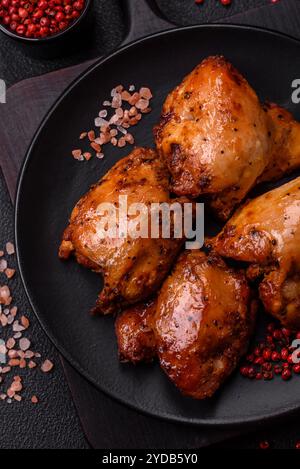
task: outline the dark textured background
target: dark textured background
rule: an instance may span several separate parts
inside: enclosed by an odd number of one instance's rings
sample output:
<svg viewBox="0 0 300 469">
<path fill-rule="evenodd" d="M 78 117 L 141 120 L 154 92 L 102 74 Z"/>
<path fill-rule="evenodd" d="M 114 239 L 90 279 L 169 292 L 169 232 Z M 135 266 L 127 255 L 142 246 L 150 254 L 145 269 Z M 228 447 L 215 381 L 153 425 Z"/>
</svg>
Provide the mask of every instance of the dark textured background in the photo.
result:
<svg viewBox="0 0 300 469">
<path fill-rule="evenodd" d="M 31 325 L 26 334 L 31 341 L 33 349 L 41 353 L 42 357 L 49 358 L 55 365 L 53 372 L 45 374 L 36 369 L 31 372 L 20 370 L 19 374 L 23 376 L 24 394 L 24 400 L 19 403 L 14 401 L 10 404 L 0 401 L 0 448 L 83 448 L 87 446 L 71 397 L 64 375 L 60 359 L 56 351 L 43 332 L 30 308 L 22 287 L 20 278 L 17 273 L 9 283 L 14 300 L 20 311 L 28 317 Z M 2 174 L 0 169 L 0 208 L 1 218 L 0 241 L 0 251 L 8 240 L 13 240 L 13 210 Z M 33 405 L 29 399 L 34 393 L 39 399 L 39 404 Z M 9 265 L 15 267 L 15 259 L 11 260 L 11 255 Z M 0 284 L 5 278 L 4 274 L 0 274 Z"/>
<path fill-rule="evenodd" d="M 252 9 L 259 6 L 265 5 L 270 3 L 270 0 L 232 0 L 232 4 L 230 6 L 224 7 L 219 0 L 205 0 L 202 5 L 195 5 L 193 0 L 157 0 L 160 9 L 169 20 L 177 24 L 186 25 L 210 22 L 231 16 L 244 11 Z"/>
<path fill-rule="evenodd" d="M 29 402 L 8 404 L 0 402 L 0 416 L 1 448 L 88 448 L 69 392 L 58 355 L 40 328 L 29 307 L 20 282 L 17 276 L 13 281 L 15 295 L 18 304 L 31 320 L 31 336 L 37 349 L 55 362 L 55 371 L 47 375 L 30 373 L 23 384 L 27 384 L 26 395 L 38 394 L 41 402 L 35 407 Z M 13 42 L 1 35 L 0 39 L 0 78 L 5 79 L 9 86 L 23 79 L 76 63 L 111 51 L 121 42 L 126 30 L 125 20 L 119 0 L 94 0 L 94 6 L 89 38 L 84 37 L 81 46 L 74 44 L 73 51 L 70 55 L 57 57 L 53 59 L 38 59 L 28 56 Z M 159 5 L 167 18 L 179 24 L 201 23 L 219 19 L 247 9 L 266 4 L 270 0 L 233 0 L 233 5 L 229 8 L 221 7 L 217 0 L 207 0 L 203 6 L 195 6 L 193 0 L 158 0 Z M 257 448 L 260 439 L 268 439 L 273 447 L 286 448 L 293 447 L 300 433 L 300 427 L 297 422 L 291 422 L 284 428 L 267 429 L 218 446 L 233 448 Z M 0 171 L 0 210 L 1 216 L 0 247 L 13 236 L 13 210 Z"/>
</svg>

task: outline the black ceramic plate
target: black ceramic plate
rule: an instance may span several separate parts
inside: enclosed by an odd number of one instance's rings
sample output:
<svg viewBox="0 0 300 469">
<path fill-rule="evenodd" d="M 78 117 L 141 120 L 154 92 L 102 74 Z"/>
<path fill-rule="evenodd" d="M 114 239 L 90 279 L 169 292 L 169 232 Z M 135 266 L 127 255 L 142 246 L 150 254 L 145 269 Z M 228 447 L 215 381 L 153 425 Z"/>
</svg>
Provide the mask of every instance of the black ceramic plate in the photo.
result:
<svg viewBox="0 0 300 469">
<path fill-rule="evenodd" d="M 154 91 L 153 110 L 134 131 L 137 145 L 153 146 L 152 127 L 157 122 L 163 101 L 170 90 L 207 55 L 224 54 L 247 78 L 263 100 L 274 101 L 288 108 L 300 120 L 300 107 L 291 102 L 291 82 L 300 76 L 300 43 L 282 35 L 252 28 L 225 26 L 197 26 L 158 34 L 125 47 L 99 62 L 83 75 L 67 90 L 44 120 L 28 151 L 20 177 L 16 203 L 16 240 L 20 271 L 33 308 L 47 333 L 59 350 L 79 372 L 107 394 L 140 411 L 179 422 L 198 424 L 229 424 L 253 422 L 289 413 L 300 408 L 300 378 L 291 381 L 251 382 L 235 373 L 212 399 L 201 402 L 184 397 L 168 380 L 157 364 L 146 366 L 121 365 L 118 361 L 117 350 L 112 317 L 91 317 L 88 312 L 94 304 L 101 285 L 100 277 L 80 267 L 75 261 L 61 262 L 57 256 L 60 238 L 74 204 L 117 160 L 125 156 L 130 150 L 105 147 L 105 160 L 94 159 L 84 163 L 77 162 L 70 155 L 71 150 L 78 145 L 78 136 L 82 130 L 91 128 L 102 101 L 106 99 L 111 89 L 121 83 L 125 85 L 149 86 Z M 262 314 L 257 329 L 259 335 L 264 319 Z"/>
</svg>

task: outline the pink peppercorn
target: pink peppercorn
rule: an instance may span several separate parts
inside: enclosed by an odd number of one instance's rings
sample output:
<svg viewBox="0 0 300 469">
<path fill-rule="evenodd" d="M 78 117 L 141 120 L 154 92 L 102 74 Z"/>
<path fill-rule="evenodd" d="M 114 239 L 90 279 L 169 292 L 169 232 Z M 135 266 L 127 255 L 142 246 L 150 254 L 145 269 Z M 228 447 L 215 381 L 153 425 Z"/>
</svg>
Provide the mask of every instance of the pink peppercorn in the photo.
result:
<svg viewBox="0 0 300 469">
<path fill-rule="evenodd" d="M 14 0 L 0 0 L 0 23 L 6 26 L 13 31 L 20 35 L 30 38 L 35 38 L 46 37 L 68 28 L 73 21 L 80 17 L 85 5 L 85 0 L 42 0 L 36 1 Z"/>
</svg>

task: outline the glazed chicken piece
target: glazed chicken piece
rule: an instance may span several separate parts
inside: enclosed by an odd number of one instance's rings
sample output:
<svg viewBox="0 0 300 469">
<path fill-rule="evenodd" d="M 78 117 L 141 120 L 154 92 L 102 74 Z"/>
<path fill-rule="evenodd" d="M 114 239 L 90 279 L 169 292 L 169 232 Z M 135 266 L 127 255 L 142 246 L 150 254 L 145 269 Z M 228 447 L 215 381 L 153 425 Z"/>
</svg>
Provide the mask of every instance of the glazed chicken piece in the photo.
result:
<svg viewBox="0 0 300 469">
<path fill-rule="evenodd" d="M 213 244 L 214 249 L 219 255 L 252 264 L 248 269 L 248 278 L 260 280 L 259 291 L 261 299 L 267 312 L 279 319 L 284 326 L 296 330 L 300 330 L 300 181 L 299 177 L 245 204 L 228 222 Z"/>
<path fill-rule="evenodd" d="M 208 257 L 201 251 L 185 251 L 179 258 L 173 271 L 164 282 L 157 299 L 128 308 L 117 318 L 115 326 L 119 350 L 120 361 L 136 363 L 143 361 L 148 362 L 158 355 L 162 368 L 173 382 L 184 394 L 199 399 L 212 396 L 222 383 L 232 372 L 240 358 L 247 350 L 248 342 L 254 326 L 256 303 L 253 299 L 244 273 L 229 269 L 221 259 L 215 255 Z"/>
<path fill-rule="evenodd" d="M 115 323 L 115 329 L 117 338 L 119 354 L 119 358 L 121 362 L 131 362 L 135 364 L 142 361 L 147 362 L 151 361 L 156 355 L 156 345 L 153 328 L 153 322 L 156 306 L 156 300 L 149 300 L 149 301 L 132 306 L 127 309 L 118 316 Z"/>
<path fill-rule="evenodd" d="M 114 167 L 77 203 L 71 215 L 70 222 L 63 235 L 63 239 L 59 251 L 60 259 L 66 259 L 73 253 L 78 262 L 96 272 L 102 273 L 104 277 L 104 288 L 100 294 L 94 311 L 105 314 L 118 311 L 122 307 L 138 302 L 147 298 L 158 289 L 169 270 L 181 247 L 183 239 L 175 238 L 165 239 L 161 237 L 156 239 L 126 236 L 122 236 L 117 233 L 103 236 L 100 222 L 102 214 L 99 210 L 99 203 L 110 203 L 119 209 L 119 196 L 128 196 L 127 202 L 128 206 L 134 203 L 170 202 L 168 186 L 169 178 L 166 168 L 154 150 L 142 148 L 137 148 L 130 155 L 116 163 Z M 128 223 L 132 219 L 127 217 Z M 115 217 L 112 212 L 109 216 Z"/>
<path fill-rule="evenodd" d="M 270 161 L 267 167 L 257 182 L 277 180 L 296 169 L 300 168 L 300 123 L 295 120 L 294 119 L 291 113 L 275 104 L 267 104 L 263 106 L 271 120 L 272 126 L 272 151 Z"/>
<path fill-rule="evenodd" d="M 262 106 L 254 90 L 235 68 L 222 57 L 209 57 L 194 69 L 175 90 L 170 93 L 164 104 L 160 123 L 154 130 L 158 152 L 166 162 L 172 177 L 171 188 L 175 194 L 196 197 L 204 195 L 218 218 L 227 220 L 235 207 L 242 201 L 253 186 L 259 181 L 277 179 L 288 171 L 300 166 L 300 124 L 294 121 L 289 113 L 276 106 Z"/>
<path fill-rule="evenodd" d="M 220 218 L 226 219 L 236 204 L 244 198 L 268 164 L 271 145 L 271 140 L 269 136 L 269 120 L 262 108 L 255 92 L 234 67 L 222 57 L 209 57 L 194 69 L 175 90 L 171 92 L 164 103 L 161 120 L 155 131 L 157 149 L 166 162 L 172 177 L 172 190 L 175 194 L 195 197 L 205 194 L 210 196 L 212 206 Z"/>
<path fill-rule="evenodd" d="M 255 310 L 255 303 L 252 299 L 249 287 L 244 273 L 229 269 L 219 257 L 215 256 L 208 257 L 201 251 L 185 251 L 179 258 L 175 266 L 174 270 L 164 283 L 159 294 L 155 318 L 155 335 L 160 365 L 168 376 L 184 394 L 197 399 L 201 399 L 212 396 L 219 387 L 235 368 L 241 356 L 246 352 L 250 335 L 254 326 Z"/>
</svg>

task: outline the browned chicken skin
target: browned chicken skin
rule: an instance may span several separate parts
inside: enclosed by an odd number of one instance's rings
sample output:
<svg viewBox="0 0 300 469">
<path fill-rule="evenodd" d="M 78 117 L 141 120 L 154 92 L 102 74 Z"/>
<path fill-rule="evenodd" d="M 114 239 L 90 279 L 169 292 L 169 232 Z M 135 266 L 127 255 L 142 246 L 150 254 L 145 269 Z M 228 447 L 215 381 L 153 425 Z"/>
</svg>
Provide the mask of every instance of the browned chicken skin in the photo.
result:
<svg viewBox="0 0 300 469">
<path fill-rule="evenodd" d="M 172 189 L 176 194 L 194 197 L 205 195 L 212 209 L 220 219 L 227 220 L 235 207 L 243 200 L 251 188 L 259 181 L 276 179 L 288 171 L 300 166 L 300 124 L 294 121 L 289 113 L 275 106 L 262 107 L 255 92 L 235 68 L 222 57 L 209 57 L 197 66 L 167 98 L 164 104 L 160 123 L 154 130 L 157 148 L 167 165 L 172 176 Z"/>
<path fill-rule="evenodd" d="M 158 289 L 176 257 L 184 239 L 165 239 L 161 237 L 157 239 L 124 237 L 100 237 L 98 229 L 100 216 L 98 210 L 99 204 L 105 202 L 114 203 L 118 208 L 120 195 L 128 195 L 128 206 L 133 203 L 170 202 L 168 186 L 169 178 L 167 171 L 156 152 L 150 149 L 137 148 L 128 156 L 120 161 L 84 196 L 79 201 L 72 212 L 69 225 L 65 230 L 59 252 L 60 258 L 66 259 L 73 253 L 79 263 L 104 275 L 104 287 L 99 296 L 95 310 L 104 314 L 117 311 L 122 307 L 145 299 Z"/>
<path fill-rule="evenodd" d="M 213 245 L 216 252 L 223 256 L 237 260 L 252 263 L 247 272 L 250 279 L 259 278 L 261 282 L 259 287 L 260 297 L 266 310 L 280 320 L 283 325 L 296 330 L 300 328 L 300 176 L 292 181 L 257 198 L 247 203 L 232 217 L 223 230 L 217 237 Z"/>
<path fill-rule="evenodd" d="M 291 113 L 275 104 L 268 104 L 263 107 L 267 113 L 271 121 L 272 143 L 273 143 L 271 157 L 268 165 L 259 179 L 258 182 L 277 180 L 294 170 L 300 167 L 300 123 L 295 121 Z"/>
<path fill-rule="evenodd" d="M 142 361 L 149 362 L 156 356 L 156 345 L 153 328 L 153 320 L 156 307 L 156 300 L 151 300 L 147 302 L 132 306 L 127 309 L 117 317 L 115 327 L 118 344 L 120 362 L 131 362 L 135 364 Z"/>
<path fill-rule="evenodd" d="M 215 256 L 208 257 L 200 251 L 187 251 L 180 256 L 173 271 L 164 283 L 158 296 L 157 304 L 154 302 L 127 309 L 116 321 L 116 330 L 121 359 L 135 363 L 154 357 L 156 348 L 162 368 L 179 389 L 185 394 L 200 399 L 211 396 L 231 373 L 247 347 L 254 323 L 254 306 L 245 275 L 228 268 L 220 258 Z"/>
<path fill-rule="evenodd" d="M 200 399 L 212 396 L 219 387 L 235 368 L 241 356 L 246 352 L 250 335 L 253 329 L 255 313 L 250 291 L 245 275 L 241 272 L 236 272 L 228 268 L 220 258 L 216 256 L 207 257 L 204 253 L 197 251 L 186 251 L 179 258 L 173 272 L 164 283 L 159 295 L 155 319 L 155 333 L 160 364 L 165 372 L 178 388 L 185 394 Z"/>
</svg>

